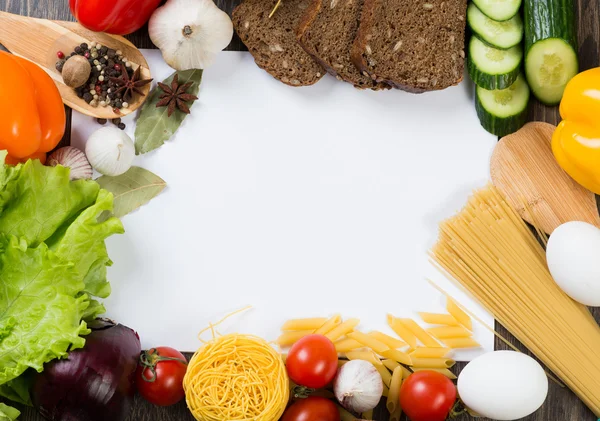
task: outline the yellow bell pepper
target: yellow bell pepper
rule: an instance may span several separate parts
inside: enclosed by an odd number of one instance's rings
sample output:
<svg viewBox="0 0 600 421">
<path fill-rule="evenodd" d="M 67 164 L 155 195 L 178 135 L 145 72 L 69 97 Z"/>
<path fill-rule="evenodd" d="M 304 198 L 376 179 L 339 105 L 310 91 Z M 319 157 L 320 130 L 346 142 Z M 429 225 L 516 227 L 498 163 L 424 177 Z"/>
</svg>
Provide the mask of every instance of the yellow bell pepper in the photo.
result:
<svg viewBox="0 0 600 421">
<path fill-rule="evenodd" d="M 560 113 L 563 120 L 558 126 L 552 137 L 552 149 L 555 157 L 561 167 L 578 183 L 597 194 L 600 194 L 600 68 L 595 68 L 576 75 L 567 85 L 560 106 Z"/>
</svg>

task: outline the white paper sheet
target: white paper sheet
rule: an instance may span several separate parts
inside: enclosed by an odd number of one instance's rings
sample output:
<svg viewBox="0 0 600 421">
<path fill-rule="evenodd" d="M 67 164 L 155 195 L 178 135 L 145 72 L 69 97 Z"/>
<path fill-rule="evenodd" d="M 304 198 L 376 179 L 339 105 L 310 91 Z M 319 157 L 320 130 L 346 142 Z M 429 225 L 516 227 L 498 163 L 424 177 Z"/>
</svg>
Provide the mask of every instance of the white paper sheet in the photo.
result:
<svg viewBox="0 0 600 421">
<path fill-rule="evenodd" d="M 114 291 L 106 303 L 109 316 L 139 331 L 144 347 L 165 345 L 192 351 L 200 345 L 196 333 L 230 312 L 250 304 L 254 309 L 228 320 L 218 331 L 252 333 L 274 341 L 283 322 L 291 318 L 333 315 L 361 318 L 361 329 L 386 331 L 386 313 L 416 318 L 416 311 L 443 312 L 445 299 L 425 281 L 432 278 L 491 326 L 494 319 L 429 265 L 426 252 L 435 241 L 439 222 L 460 209 L 473 189 L 485 185 L 489 177 L 489 157 L 497 139 L 481 129 L 473 105 L 470 82 L 439 92 L 415 95 L 397 91 L 377 92 L 359 91 L 328 76 L 313 87 L 292 88 L 279 83 L 257 67 L 248 53 L 228 52 L 220 54 L 216 64 L 205 72 L 198 101 L 175 137 L 159 150 L 136 158 L 135 164 L 153 171 L 167 181 L 168 189 L 151 203 L 123 219 L 127 233 L 107 241 L 114 266 L 108 271 Z M 73 113 L 73 144 L 83 148 L 86 136 L 99 127 L 91 118 Z M 493 348 L 493 334 L 475 322 L 475 336 L 484 349 L 457 353 L 457 358 L 467 360 Z M 162 80 L 171 73 L 157 51 L 144 51 L 156 80 Z M 134 125 L 132 117 L 124 119 L 133 138 Z"/>
</svg>

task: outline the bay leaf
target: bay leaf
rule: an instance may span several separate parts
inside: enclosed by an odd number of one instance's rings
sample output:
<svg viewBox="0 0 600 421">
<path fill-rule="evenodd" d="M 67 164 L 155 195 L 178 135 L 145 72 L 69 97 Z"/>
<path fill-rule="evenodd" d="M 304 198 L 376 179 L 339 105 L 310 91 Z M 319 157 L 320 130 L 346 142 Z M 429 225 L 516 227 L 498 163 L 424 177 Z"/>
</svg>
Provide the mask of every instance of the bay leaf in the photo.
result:
<svg viewBox="0 0 600 421">
<path fill-rule="evenodd" d="M 142 206 L 158 195 L 166 186 L 166 182 L 158 176 L 151 172 L 143 168 L 134 166 L 122 175 L 116 176 L 101 176 L 96 180 L 102 188 L 114 194 L 114 207 L 113 214 L 117 217 L 122 217 Z"/>
<path fill-rule="evenodd" d="M 172 115 L 168 118 L 167 107 L 156 107 L 160 96 L 163 92 L 159 87 L 155 87 L 144 104 L 137 122 L 135 133 L 135 147 L 137 155 L 146 153 L 158 148 L 173 136 L 188 115 L 176 109 Z M 179 71 L 174 73 L 162 82 L 170 86 L 175 75 L 177 74 L 179 84 L 184 84 L 190 82 L 194 83 L 186 92 L 197 96 L 199 91 L 202 78 L 203 71 L 199 69 L 191 69 L 193 70 Z M 195 101 L 191 101 L 187 103 L 190 109 Z"/>
</svg>

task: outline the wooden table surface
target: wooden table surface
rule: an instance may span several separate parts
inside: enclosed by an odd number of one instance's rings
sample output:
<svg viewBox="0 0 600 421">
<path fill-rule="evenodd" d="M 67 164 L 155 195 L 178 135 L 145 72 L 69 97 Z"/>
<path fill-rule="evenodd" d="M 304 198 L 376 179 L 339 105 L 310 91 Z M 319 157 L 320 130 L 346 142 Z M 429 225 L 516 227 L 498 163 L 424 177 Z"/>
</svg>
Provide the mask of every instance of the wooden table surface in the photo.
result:
<svg viewBox="0 0 600 421">
<path fill-rule="evenodd" d="M 600 0 L 574 0 L 576 5 L 578 25 L 580 69 L 583 70 L 600 65 L 600 53 L 598 44 L 600 39 Z M 522 421 L 593 421 L 598 420 L 577 398 L 573 393 L 550 382 L 550 392 L 545 405 L 537 412 Z M 0 0 L 0 10 L 33 17 L 61 20 L 73 20 L 68 7 L 68 0 Z M 152 407 L 137 396 L 130 421 L 194 421 L 184 403 L 168 408 Z M 558 107 L 547 107 L 535 102 L 531 108 L 530 121 L 545 121 L 556 124 L 559 120 Z M 138 48 L 154 48 L 148 36 L 146 27 L 128 37 Z M 241 0 L 215 0 L 216 4 L 229 13 Z M 497 323 L 496 330 L 523 351 L 527 350 L 501 326 Z M 25 409 L 21 420 L 26 421 L 40 421 L 43 419 L 32 409 Z M 228 49 L 233 50 L 246 50 L 236 35 Z M 375 413 L 375 420 L 387 421 L 387 414 L 382 408 Z M 508 349 L 505 344 L 497 340 L 495 349 Z M 69 144 L 70 131 L 68 129 L 63 143 Z M 600 309 L 594 311 L 597 320 L 600 320 Z M 464 416 L 456 419 L 460 421 L 466 420 L 470 417 Z M 461 364 L 455 368 L 460 371 Z M 233 121 L 236 117 L 231 115 Z"/>
</svg>

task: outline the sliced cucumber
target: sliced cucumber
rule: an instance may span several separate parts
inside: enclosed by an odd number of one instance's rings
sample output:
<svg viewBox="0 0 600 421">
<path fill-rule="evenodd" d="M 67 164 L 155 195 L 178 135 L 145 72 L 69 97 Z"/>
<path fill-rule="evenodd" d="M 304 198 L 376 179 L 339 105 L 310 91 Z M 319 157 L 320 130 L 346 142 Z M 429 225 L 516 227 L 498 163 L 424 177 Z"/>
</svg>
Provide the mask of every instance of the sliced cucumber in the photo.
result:
<svg viewBox="0 0 600 421">
<path fill-rule="evenodd" d="M 503 21 L 508 20 L 515 16 L 519 11 L 521 4 L 521 0 L 472 0 L 484 14 L 495 21 Z"/>
<path fill-rule="evenodd" d="M 524 6 L 525 16 L 525 70 L 528 81 L 535 96 L 542 102 L 548 105 L 554 105 L 560 102 L 565 88 L 570 79 L 578 73 L 577 43 L 574 16 L 574 6 L 572 0 L 525 0 Z"/>
<path fill-rule="evenodd" d="M 515 132 L 525 124 L 527 119 L 528 105 L 530 94 L 529 88 L 522 73 L 513 84 L 508 88 L 500 90 L 487 90 L 477 86 L 476 93 L 476 111 L 482 126 L 489 132 L 498 136 L 503 136 Z"/>
<path fill-rule="evenodd" d="M 467 61 L 469 74 L 471 78 L 478 86 L 488 90 L 503 89 L 510 87 L 515 81 L 520 73 L 520 68 L 523 57 L 523 52 L 520 44 L 508 50 L 502 50 L 490 46 L 473 36 L 469 43 L 469 51 Z"/>
<path fill-rule="evenodd" d="M 514 15 L 510 20 L 500 22 L 491 19 L 480 11 L 474 3 L 470 3 L 467 12 L 467 21 L 474 34 L 492 46 L 502 49 L 507 49 L 515 46 L 520 43 L 523 38 L 523 22 L 519 14 Z"/>
</svg>

